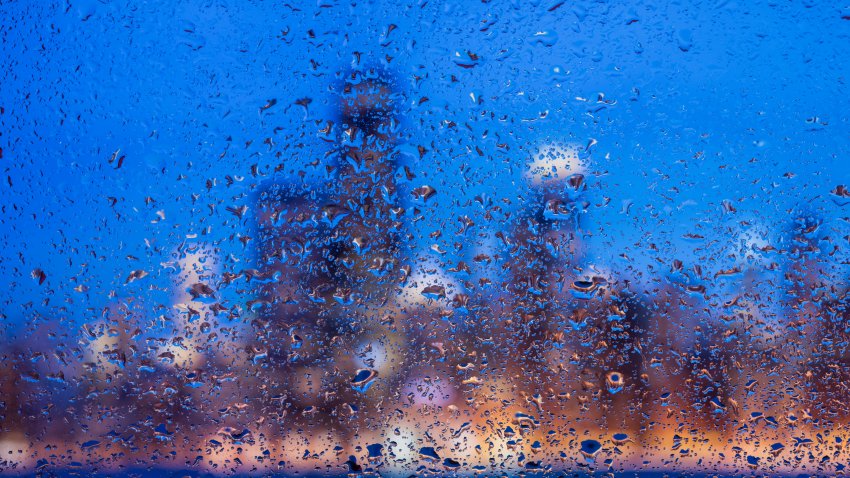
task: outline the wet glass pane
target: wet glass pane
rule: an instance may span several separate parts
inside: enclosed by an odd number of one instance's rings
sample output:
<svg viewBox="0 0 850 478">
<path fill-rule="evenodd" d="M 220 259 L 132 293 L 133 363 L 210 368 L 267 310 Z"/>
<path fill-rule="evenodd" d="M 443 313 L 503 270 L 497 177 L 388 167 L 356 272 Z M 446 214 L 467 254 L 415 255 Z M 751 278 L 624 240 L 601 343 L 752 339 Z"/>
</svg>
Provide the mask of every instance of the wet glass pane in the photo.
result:
<svg viewBox="0 0 850 478">
<path fill-rule="evenodd" d="M 246 1 L 0 0 L 0 434 L 0 475 L 7 476 L 627 476 L 836 476 L 850 463 L 850 303 L 850 122 L 850 7 L 832 2 L 685 2 L 352 0 Z"/>
</svg>

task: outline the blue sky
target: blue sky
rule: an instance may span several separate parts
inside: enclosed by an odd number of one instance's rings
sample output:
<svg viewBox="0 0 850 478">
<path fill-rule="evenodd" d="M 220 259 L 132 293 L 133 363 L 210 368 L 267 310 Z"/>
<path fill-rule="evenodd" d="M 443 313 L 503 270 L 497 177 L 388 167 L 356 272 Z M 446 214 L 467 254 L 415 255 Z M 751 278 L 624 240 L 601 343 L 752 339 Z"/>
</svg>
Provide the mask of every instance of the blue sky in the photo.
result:
<svg viewBox="0 0 850 478">
<path fill-rule="evenodd" d="M 585 145 L 596 140 L 587 157 L 589 210 L 584 225 L 590 244 L 586 263 L 609 269 L 626 270 L 621 254 L 634 258 L 633 267 L 657 276 L 673 258 L 722 270 L 733 262 L 726 251 L 752 230 L 777 244 L 794 211 L 803 207 L 824 219 L 825 232 L 838 242 L 848 234 L 847 207 L 829 191 L 850 181 L 848 63 L 840 60 L 850 54 L 850 12 L 825 2 L 704 2 L 634 3 L 534 1 L 478 2 L 289 2 L 197 1 L 136 3 L 91 0 L 78 2 L 17 2 L 0 5 L 3 71 L 0 87 L 3 208 L 0 286 L 7 333 L 31 321 L 32 313 L 68 317 L 74 324 L 92 320 L 114 292 L 119 296 L 143 295 L 151 305 L 168 302 L 177 271 L 161 265 L 174 260 L 180 244 L 200 242 L 216 246 L 225 269 L 240 269 L 250 258 L 237 237 L 248 232 L 251 214 L 240 220 L 225 209 L 249 203 L 254 186 L 264 180 L 290 181 L 333 147 L 318 134 L 318 122 L 331 116 L 334 100 L 328 89 L 336 74 L 349 68 L 356 56 L 394 71 L 405 87 L 405 150 L 417 182 L 437 188 L 425 219 L 410 227 L 417 256 L 429 256 L 434 229 L 453 230 L 459 214 L 484 219 L 473 199 L 482 193 L 520 208 L 528 194 L 523 175 L 534 151 L 551 142 Z M 147 280 L 124 284 L 133 269 L 150 271 Z M 35 267 L 48 275 L 41 285 L 29 275 Z M 722 201 L 730 201 L 738 212 L 724 215 Z M 451 251 L 452 237 L 448 233 L 438 245 Z M 451 253 L 433 260 L 453 263 L 458 258 Z M 420 159 L 415 151 L 419 144 L 430 151 Z M 285 167 L 274 179 L 271 170 L 281 162 Z M 835 267 L 836 276 L 846 276 L 846 266 Z M 306 110 L 294 102 L 310 97 Z M 704 236 L 704 241 L 685 238 L 686 233 Z M 252 177 L 253 165 L 266 177 Z M 260 112 L 271 98 L 278 104 Z M 848 260 L 843 251 L 832 262 Z"/>
</svg>

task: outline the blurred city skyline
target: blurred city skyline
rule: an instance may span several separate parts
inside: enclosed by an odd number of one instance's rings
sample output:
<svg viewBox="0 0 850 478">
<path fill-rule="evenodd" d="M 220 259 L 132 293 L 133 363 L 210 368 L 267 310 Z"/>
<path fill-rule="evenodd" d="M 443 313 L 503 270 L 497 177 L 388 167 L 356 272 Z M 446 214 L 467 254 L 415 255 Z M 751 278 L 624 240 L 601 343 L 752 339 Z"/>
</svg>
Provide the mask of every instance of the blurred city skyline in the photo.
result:
<svg viewBox="0 0 850 478">
<path fill-rule="evenodd" d="M 165 5 L 91 1 L 1 4 L 4 75 L 0 89 L 0 159 L 6 164 L 0 285 L 4 289 L 0 331 L 0 474 L 79 470 L 121 473 L 139 469 L 252 474 L 281 473 L 493 474 L 626 471 L 835 474 L 844 471 L 850 357 L 847 298 L 850 179 L 846 78 L 850 11 L 815 2 L 746 5 L 730 2 L 615 5 L 540 1 L 469 4 L 369 2 L 239 3 L 222 0 Z"/>
</svg>

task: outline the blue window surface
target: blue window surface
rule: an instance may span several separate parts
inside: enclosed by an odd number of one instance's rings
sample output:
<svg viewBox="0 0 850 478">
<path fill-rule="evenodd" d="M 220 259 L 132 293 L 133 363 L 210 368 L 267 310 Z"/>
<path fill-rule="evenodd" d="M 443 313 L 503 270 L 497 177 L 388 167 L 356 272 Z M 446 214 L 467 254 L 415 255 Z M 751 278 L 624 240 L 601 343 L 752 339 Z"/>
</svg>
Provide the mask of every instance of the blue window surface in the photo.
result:
<svg viewBox="0 0 850 478">
<path fill-rule="evenodd" d="M 836 476 L 848 471 L 850 429 L 850 4 L 815 0 L 738 1 L 386 0 L 0 0 L 0 476 L 587 476 Z"/>
</svg>

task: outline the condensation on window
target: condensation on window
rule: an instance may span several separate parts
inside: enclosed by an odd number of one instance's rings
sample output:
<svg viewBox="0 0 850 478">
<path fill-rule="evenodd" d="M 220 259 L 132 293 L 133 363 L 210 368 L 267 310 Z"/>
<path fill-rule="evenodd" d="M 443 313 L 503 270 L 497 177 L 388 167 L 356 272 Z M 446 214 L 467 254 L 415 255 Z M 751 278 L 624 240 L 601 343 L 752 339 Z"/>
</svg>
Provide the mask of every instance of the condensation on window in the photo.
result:
<svg viewBox="0 0 850 478">
<path fill-rule="evenodd" d="M 0 475 L 89 476 L 647 476 L 840 476 L 850 460 L 850 307 L 848 303 L 850 200 L 848 69 L 850 9 L 825 2 L 646 2 L 317 0 L 300 2 L 44 0 L 0 2 L 0 304 Z"/>
</svg>

